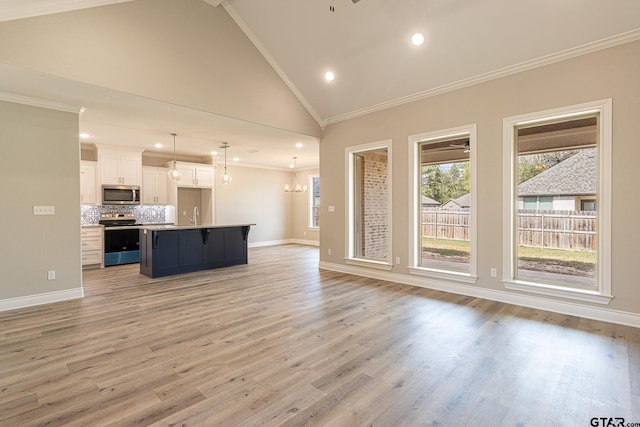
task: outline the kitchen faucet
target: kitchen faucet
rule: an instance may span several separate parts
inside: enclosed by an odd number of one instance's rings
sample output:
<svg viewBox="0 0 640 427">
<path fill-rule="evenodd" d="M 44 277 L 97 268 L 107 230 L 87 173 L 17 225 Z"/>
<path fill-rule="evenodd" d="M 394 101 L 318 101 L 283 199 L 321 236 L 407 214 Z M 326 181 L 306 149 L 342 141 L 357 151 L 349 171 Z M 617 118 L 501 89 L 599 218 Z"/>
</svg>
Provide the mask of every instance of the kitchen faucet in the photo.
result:
<svg viewBox="0 0 640 427">
<path fill-rule="evenodd" d="M 193 222 L 194 226 L 197 226 L 197 217 L 199 213 L 198 208 L 197 206 L 194 206 L 193 211 Z"/>
</svg>

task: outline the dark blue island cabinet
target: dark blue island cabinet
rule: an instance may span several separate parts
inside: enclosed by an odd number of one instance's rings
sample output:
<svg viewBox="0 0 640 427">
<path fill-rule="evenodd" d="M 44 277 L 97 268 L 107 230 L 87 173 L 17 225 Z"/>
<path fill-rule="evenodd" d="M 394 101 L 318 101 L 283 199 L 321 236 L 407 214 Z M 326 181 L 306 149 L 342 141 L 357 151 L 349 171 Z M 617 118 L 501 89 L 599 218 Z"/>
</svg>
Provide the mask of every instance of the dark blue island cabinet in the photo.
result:
<svg viewBox="0 0 640 427">
<path fill-rule="evenodd" d="M 248 263 L 248 236 L 250 225 L 184 227 L 180 226 L 152 226 L 140 228 L 140 273 L 151 278 L 161 277 L 204 270 L 220 268 Z"/>
</svg>

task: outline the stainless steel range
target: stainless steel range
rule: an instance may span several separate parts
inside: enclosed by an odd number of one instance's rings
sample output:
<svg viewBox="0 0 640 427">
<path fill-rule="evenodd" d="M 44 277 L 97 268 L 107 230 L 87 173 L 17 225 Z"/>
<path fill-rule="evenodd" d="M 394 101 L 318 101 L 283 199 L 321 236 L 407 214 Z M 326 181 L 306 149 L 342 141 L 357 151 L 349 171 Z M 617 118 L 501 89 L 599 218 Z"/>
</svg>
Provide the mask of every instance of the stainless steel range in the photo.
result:
<svg viewBox="0 0 640 427">
<path fill-rule="evenodd" d="M 134 263 L 138 263 L 140 258 L 139 251 L 139 228 L 136 224 L 135 214 L 109 213 L 100 215 L 99 223 L 105 226 L 104 237 L 104 266 L 109 266 Z"/>
</svg>

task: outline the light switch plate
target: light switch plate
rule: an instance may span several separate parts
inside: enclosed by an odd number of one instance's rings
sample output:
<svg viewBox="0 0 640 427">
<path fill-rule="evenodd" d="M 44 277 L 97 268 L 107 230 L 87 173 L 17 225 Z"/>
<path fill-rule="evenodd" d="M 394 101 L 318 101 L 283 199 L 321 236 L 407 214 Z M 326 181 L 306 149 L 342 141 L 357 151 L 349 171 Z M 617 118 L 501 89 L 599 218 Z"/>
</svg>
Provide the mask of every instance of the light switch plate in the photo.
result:
<svg viewBox="0 0 640 427">
<path fill-rule="evenodd" d="M 335 212 L 335 206 L 331 205 L 329 205 L 328 208 L 328 212 Z"/>
<path fill-rule="evenodd" d="M 55 215 L 55 206 L 33 206 L 33 215 Z"/>
</svg>

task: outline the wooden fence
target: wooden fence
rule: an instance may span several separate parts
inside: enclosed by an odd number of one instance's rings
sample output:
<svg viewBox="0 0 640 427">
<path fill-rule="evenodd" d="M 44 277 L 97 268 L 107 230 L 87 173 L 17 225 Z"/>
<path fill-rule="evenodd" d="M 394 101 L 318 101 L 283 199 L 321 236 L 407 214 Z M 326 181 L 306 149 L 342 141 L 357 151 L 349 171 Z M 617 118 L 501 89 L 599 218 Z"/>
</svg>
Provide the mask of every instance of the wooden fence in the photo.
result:
<svg viewBox="0 0 640 427">
<path fill-rule="evenodd" d="M 519 210 L 517 219 L 518 245 L 547 248 L 566 249 L 586 251 L 595 251 L 597 246 L 597 235 L 596 231 L 597 221 L 596 211 L 549 211 Z M 470 214 L 469 210 L 442 210 L 430 209 L 422 211 L 422 237 L 459 240 L 469 240 Z"/>
<path fill-rule="evenodd" d="M 422 211 L 422 237 L 426 237 L 443 239 L 464 240 L 469 240 L 470 216 L 468 209 L 454 210 L 442 210 L 433 209 Z"/>
<path fill-rule="evenodd" d="M 517 219 L 518 245 L 548 248 L 566 249 L 586 251 L 595 251 L 597 247 L 597 217 L 595 211 L 549 211 L 519 210 Z"/>
</svg>

